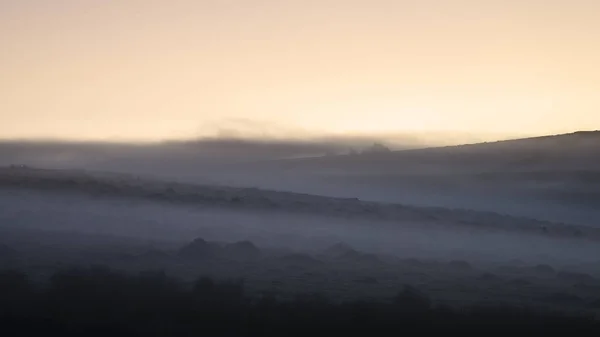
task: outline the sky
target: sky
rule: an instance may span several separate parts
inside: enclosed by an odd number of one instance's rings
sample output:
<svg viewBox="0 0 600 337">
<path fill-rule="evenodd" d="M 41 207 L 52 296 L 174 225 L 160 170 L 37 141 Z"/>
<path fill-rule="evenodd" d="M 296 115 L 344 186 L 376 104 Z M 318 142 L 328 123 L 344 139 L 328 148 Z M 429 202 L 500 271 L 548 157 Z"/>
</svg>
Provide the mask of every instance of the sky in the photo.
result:
<svg viewBox="0 0 600 337">
<path fill-rule="evenodd" d="M 306 137 L 319 134 L 348 134 L 466 132 L 491 135 L 547 134 L 600 129 L 600 1 L 590 0 L 160 0 L 0 0 L 0 138 L 44 138 L 74 140 L 158 140 L 220 135 L 247 135 L 253 137 Z"/>
</svg>

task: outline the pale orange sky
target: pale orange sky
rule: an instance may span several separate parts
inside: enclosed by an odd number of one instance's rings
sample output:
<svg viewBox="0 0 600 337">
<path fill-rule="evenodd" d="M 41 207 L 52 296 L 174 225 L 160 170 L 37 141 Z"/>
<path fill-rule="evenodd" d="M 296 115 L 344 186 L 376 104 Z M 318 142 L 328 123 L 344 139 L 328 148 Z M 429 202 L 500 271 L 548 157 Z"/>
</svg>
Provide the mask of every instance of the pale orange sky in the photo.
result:
<svg viewBox="0 0 600 337">
<path fill-rule="evenodd" d="M 244 120 L 280 134 L 430 131 L 464 131 L 515 134 L 545 134 L 600 128 L 600 0 L 585 0 L 211 0 L 0 0 L 0 138 L 124 139 L 143 140 L 192 137 L 214 132 L 223 122 Z"/>
</svg>

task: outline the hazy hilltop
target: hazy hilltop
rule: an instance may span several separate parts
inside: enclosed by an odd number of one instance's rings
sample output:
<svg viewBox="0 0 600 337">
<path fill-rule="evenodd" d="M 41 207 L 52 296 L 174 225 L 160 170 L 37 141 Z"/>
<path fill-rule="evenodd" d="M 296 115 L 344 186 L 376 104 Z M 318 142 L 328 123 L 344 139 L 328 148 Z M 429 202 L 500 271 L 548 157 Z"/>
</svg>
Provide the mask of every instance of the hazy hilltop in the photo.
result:
<svg viewBox="0 0 600 337">
<path fill-rule="evenodd" d="M 338 169 L 346 172 L 351 171 L 400 173 L 413 171 L 418 173 L 429 172 L 447 173 L 456 170 L 462 171 L 540 169 L 552 170 L 557 169 L 600 169 L 600 159 L 596 154 L 600 147 L 600 131 L 585 131 L 559 135 L 528 138 L 453 146 L 403 150 L 388 152 L 369 152 L 351 155 L 343 155 L 304 159 L 288 160 L 281 164 L 288 168 L 321 168 Z"/>
<path fill-rule="evenodd" d="M 509 170 L 525 168 L 566 168 L 593 169 L 600 168 L 600 161 L 594 155 L 600 144 L 600 131 L 587 131 L 560 135 L 445 146 L 432 146 L 432 144 L 455 143 L 467 136 L 451 141 L 434 141 L 417 135 L 380 138 L 363 136 L 351 137 L 327 137 L 311 139 L 250 139 L 220 138 L 148 143 L 123 143 L 40 141 L 0 141 L 0 165 L 23 164 L 42 167 L 107 169 L 116 171 L 146 169 L 149 163 L 158 170 L 172 170 L 182 173 L 204 166 L 211 167 L 255 163 L 262 169 L 337 169 L 345 173 L 370 171 L 377 172 L 433 171 L 446 172 L 450 170 Z"/>
<path fill-rule="evenodd" d="M 194 165 L 214 166 L 297 158 L 314 158 L 328 155 L 332 156 L 350 153 L 361 153 L 377 144 L 393 150 L 421 149 L 434 146 L 451 145 L 478 142 L 484 139 L 495 139 L 494 135 L 481 135 L 458 132 L 442 132 L 422 133 L 379 134 L 335 135 L 297 137 L 259 137 L 246 137 L 235 134 L 214 137 L 138 143 L 130 142 L 66 141 L 50 140 L 10 140 L 0 141 L 0 165 L 21 164 L 44 167 L 67 168 L 83 168 L 87 167 L 119 170 L 144 167 L 150 161 L 159 168 L 169 168 L 176 169 L 181 166 L 188 168 Z"/>
</svg>

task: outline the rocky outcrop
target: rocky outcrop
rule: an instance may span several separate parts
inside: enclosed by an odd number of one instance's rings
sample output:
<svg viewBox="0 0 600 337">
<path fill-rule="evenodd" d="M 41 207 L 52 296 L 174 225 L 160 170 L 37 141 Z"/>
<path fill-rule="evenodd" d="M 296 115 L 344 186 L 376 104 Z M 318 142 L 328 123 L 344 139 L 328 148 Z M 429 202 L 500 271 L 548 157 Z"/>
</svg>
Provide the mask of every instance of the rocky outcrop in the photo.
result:
<svg viewBox="0 0 600 337">
<path fill-rule="evenodd" d="M 225 246 L 222 251 L 222 256 L 228 258 L 239 260 L 253 260 L 257 259 L 261 257 L 261 250 L 257 247 L 250 241 L 239 241 Z"/>
<path fill-rule="evenodd" d="M 177 255 L 180 257 L 190 259 L 197 259 L 213 257 L 219 255 L 218 253 L 219 247 L 213 244 L 208 242 L 201 238 L 197 238 L 190 243 L 184 246 L 179 250 Z"/>
<path fill-rule="evenodd" d="M 229 244 L 222 244 L 213 242 L 209 242 L 201 238 L 198 238 L 184 246 L 179 250 L 177 255 L 182 258 L 193 259 L 220 258 L 234 260 L 252 260 L 260 258 L 261 254 L 261 250 L 249 241 L 241 241 Z"/>
</svg>

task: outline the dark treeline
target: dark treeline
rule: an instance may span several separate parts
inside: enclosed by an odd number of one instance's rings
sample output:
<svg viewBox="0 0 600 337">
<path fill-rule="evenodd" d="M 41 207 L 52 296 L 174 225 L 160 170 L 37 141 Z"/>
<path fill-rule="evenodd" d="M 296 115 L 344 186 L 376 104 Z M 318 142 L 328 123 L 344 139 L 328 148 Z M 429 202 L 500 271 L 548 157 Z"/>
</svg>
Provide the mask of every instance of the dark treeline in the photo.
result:
<svg viewBox="0 0 600 337">
<path fill-rule="evenodd" d="M 427 297 L 414 288 L 406 285 L 396 297 L 387 302 L 356 301 L 343 303 L 331 302 L 319 295 L 299 295 L 293 300 L 279 300 L 271 295 L 245 296 L 242 281 L 215 282 L 208 278 L 202 278 L 190 285 L 169 277 L 164 272 L 147 272 L 136 275 L 121 274 L 104 267 L 58 271 L 45 284 L 33 284 L 25 274 L 15 271 L 0 272 L 0 335 L 7 336 L 192 336 L 398 336 L 404 333 L 450 332 L 457 331 L 484 333 L 503 331 L 528 332 L 554 332 L 561 328 L 580 335 L 590 333 L 599 336 L 600 326 L 590 317 L 578 317 L 529 311 L 523 309 L 483 307 L 457 310 L 433 305 Z"/>
</svg>

